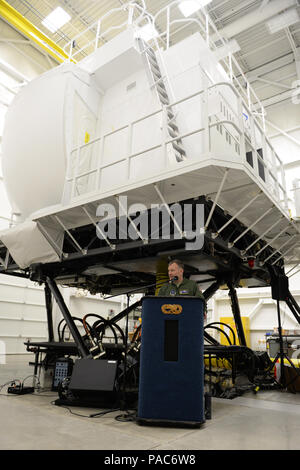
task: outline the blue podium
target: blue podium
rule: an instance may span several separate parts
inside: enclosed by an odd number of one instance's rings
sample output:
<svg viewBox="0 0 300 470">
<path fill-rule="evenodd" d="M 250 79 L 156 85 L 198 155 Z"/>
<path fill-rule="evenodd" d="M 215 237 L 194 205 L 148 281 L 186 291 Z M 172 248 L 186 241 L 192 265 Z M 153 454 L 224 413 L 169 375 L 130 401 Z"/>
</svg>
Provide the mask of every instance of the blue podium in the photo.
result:
<svg viewBox="0 0 300 470">
<path fill-rule="evenodd" d="M 138 406 L 137 423 L 142 424 L 149 424 L 199 426 L 205 421 L 204 398 L 203 322 L 204 306 L 202 299 L 195 297 L 184 296 L 176 297 L 155 297 L 149 296 L 143 298 L 142 311 L 142 323 L 140 369 Z"/>
</svg>

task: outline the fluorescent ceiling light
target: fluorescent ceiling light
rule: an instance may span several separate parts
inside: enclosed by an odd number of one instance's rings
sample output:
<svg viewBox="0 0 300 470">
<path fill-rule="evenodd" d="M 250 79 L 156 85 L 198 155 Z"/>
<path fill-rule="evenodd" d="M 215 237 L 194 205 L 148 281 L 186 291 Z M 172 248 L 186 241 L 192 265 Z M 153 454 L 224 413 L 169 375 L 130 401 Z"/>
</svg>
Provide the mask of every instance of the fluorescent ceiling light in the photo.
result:
<svg viewBox="0 0 300 470">
<path fill-rule="evenodd" d="M 58 7 L 50 13 L 42 22 L 43 25 L 53 33 L 55 32 L 65 24 L 69 21 L 70 21 L 71 17 L 65 10 L 60 7 Z"/>
<path fill-rule="evenodd" d="M 296 23 L 300 20 L 297 10 L 295 8 L 287 11 L 283 13 L 277 15 L 266 22 L 266 24 L 271 34 L 275 33 Z"/>
<path fill-rule="evenodd" d="M 211 2 L 213 0 L 185 0 L 178 4 L 179 8 L 185 17 L 189 17 L 190 16 L 201 8 L 205 6 Z"/>
<path fill-rule="evenodd" d="M 147 41 L 158 36 L 159 34 L 158 32 L 152 24 L 149 23 L 139 29 L 137 34 L 140 37 L 146 41 Z"/>
</svg>

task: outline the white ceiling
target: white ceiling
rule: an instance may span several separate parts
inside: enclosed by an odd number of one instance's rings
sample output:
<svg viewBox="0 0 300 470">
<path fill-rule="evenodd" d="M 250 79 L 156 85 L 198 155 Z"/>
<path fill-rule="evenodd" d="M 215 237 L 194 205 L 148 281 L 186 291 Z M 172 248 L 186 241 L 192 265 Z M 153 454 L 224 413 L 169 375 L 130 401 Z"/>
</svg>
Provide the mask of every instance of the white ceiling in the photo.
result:
<svg viewBox="0 0 300 470">
<path fill-rule="evenodd" d="M 235 57 L 244 73 L 250 81 L 257 95 L 267 109 L 279 103 L 283 103 L 290 99 L 296 80 L 300 80 L 300 22 L 293 25 L 274 34 L 270 33 L 266 25 L 266 20 L 285 10 L 296 7 L 300 18 L 300 0 L 213 0 L 206 8 L 217 28 L 227 40 L 235 39 L 240 47 L 240 51 L 235 53 Z M 127 1 L 123 0 L 8 0 L 8 3 L 48 36 L 62 48 L 75 36 L 86 29 L 113 8 L 119 8 Z M 41 24 L 42 20 L 57 6 L 63 7 L 71 16 L 71 21 L 53 34 Z M 172 2 L 168 0 L 146 0 L 147 9 L 153 16 L 161 9 Z M 176 25 L 177 31 L 173 40 L 179 40 L 191 32 L 192 26 L 182 28 Z M 119 31 L 115 29 L 101 39 L 104 43 Z M 116 15 L 108 18 L 105 22 L 106 27 L 111 26 L 116 20 Z M 120 23 L 124 20 L 126 14 L 120 11 L 117 15 Z M 34 49 L 32 46 L 25 51 L 29 56 Z M 299 66 L 297 75 L 296 60 L 298 56 Z M 88 39 L 93 32 L 89 32 L 84 36 Z M 49 57 L 49 65 L 55 65 Z M 17 48 L 19 44 L 14 43 L 13 47 Z M 178 16 L 181 14 L 177 8 Z"/>
<path fill-rule="evenodd" d="M 300 18 L 300 10 L 299 1 L 293 0 L 214 0 L 207 6 L 207 10 L 219 31 L 228 39 L 236 39 L 241 49 L 235 55 L 243 71 L 252 80 L 252 85 L 260 99 L 265 101 L 267 107 L 290 96 L 287 92 L 292 88 L 295 81 L 300 78 L 297 74 L 295 57 L 298 53 L 300 61 L 300 22 L 274 34 L 270 33 L 266 25 L 266 17 L 270 18 L 279 12 L 296 6 Z M 86 29 L 111 9 L 119 8 L 126 0 L 11 0 L 7 2 L 37 27 L 62 47 L 75 36 Z M 43 26 L 41 22 L 56 6 L 61 6 L 71 15 L 72 19 L 58 31 L 53 34 Z M 171 2 L 167 0 L 146 0 L 147 8 L 152 15 Z M 190 33 L 191 27 L 182 29 L 175 37 L 175 41 Z M 106 37 L 101 39 L 105 41 L 118 31 L 114 30 Z M 112 17 L 106 21 L 106 27 L 117 17 Z M 119 17 L 121 21 L 125 18 L 124 13 L 120 12 Z"/>
</svg>

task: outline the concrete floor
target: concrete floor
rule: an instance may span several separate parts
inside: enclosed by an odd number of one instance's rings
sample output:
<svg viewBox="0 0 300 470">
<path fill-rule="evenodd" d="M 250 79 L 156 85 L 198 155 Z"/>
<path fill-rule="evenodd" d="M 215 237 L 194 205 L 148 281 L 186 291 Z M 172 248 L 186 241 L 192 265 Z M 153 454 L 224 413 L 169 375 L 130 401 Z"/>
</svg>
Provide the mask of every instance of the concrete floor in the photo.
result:
<svg viewBox="0 0 300 470">
<path fill-rule="evenodd" d="M 252 450 L 300 450 L 300 394 L 294 394 L 278 391 L 264 391 L 257 394 L 248 393 L 232 400 L 212 398 L 212 418 L 198 429 L 170 428 L 139 426 L 134 422 L 121 422 L 115 420 L 115 416 L 121 414 L 119 411 L 93 419 L 74 415 L 64 408 L 52 405 L 58 393 L 46 391 L 39 394 L 21 396 L 7 395 L 5 386 L 0 393 L 0 408 L 1 424 L 0 445 L 1 450 L 128 450 Z M 0 386 L 12 379 L 23 379 L 33 373 L 33 367 L 28 364 L 31 359 L 29 355 L 7 356 L 6 364 L 0 364 Z M 72 411 L 85 415 L 99 411 L 95 409 L 72 407 Z M 31 379 L 27 379 L 26 385 L 31 385 Z"/>
</svg>

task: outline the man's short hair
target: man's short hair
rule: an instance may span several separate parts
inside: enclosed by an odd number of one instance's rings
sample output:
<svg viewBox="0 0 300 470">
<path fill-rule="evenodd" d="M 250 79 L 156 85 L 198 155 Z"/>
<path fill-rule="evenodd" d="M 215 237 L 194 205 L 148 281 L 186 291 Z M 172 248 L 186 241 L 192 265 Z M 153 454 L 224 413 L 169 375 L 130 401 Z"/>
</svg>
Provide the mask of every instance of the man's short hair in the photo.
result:
<svg viewBox="0 0 300 470">
<path fill-rule="evenodd" d="M 177 259 L 169 261 L 168 266 L 170 266 L 172 264 L 177 264 L 179 267 L 180 268 L 184 270 L 184 263 L 180 260 Z"/>
</svg>

